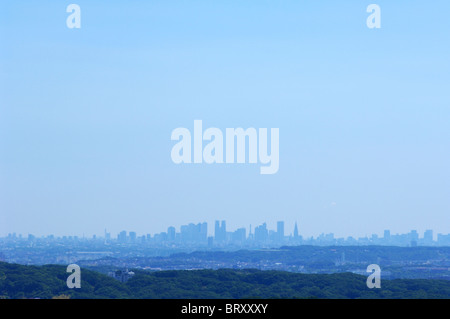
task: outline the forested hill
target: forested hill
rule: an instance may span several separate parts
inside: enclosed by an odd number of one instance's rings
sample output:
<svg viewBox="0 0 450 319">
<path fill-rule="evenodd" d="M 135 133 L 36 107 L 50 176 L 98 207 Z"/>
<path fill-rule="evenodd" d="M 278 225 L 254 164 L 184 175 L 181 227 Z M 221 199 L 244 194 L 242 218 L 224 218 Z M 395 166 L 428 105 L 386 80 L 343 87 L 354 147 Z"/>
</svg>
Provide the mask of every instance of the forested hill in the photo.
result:
<svg viewBox="0 0 450 319">
<path fill-rule="evenodd" d="M 41 266 L 25 266 L 0 262 L 0 298 L 52 298 L 56 297 L 85 298 L 243 298 L 428 298 L 450 298 L 450 285 L 448 281 L 434 280 L 418 280 L 414 279 L 382 280 L 382 289 L 368 289 L 366 285 L 366 277 L 350 273 L 330 274 L 301 274 L 277 271 L 239 270 L 224 269 L 218 270 L 202 270 L 188 271 L 184 270 L 152 272 L 136 271 L 136 275 L 126 283 L 122 283 L 103 274 L 81 268 L 81 289 L 70 289 L 65 285 L 68 274 L 64 266 L 51 265 Z"/>
</svg>

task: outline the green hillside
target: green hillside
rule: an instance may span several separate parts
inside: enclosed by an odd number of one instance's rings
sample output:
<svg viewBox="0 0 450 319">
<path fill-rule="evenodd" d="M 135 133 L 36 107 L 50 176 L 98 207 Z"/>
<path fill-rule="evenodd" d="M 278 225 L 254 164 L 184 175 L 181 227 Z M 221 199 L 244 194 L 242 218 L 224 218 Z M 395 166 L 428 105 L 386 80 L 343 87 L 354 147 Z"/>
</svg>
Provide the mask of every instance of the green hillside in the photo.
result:
<svg viewBox="0 0 450 319">
<path fill-rule="evenodd" d="M 136 271 L 136 275 L 126 283 L 122 283 L 101 273 L 85 269 L 81 270 L 81 289 L 68 289 L 66 285 L 68 274 L 65 267 L 56 265 L 36 266 L 25 266 L 0 262 L 0 298 L 49 298 L 67 296 L 73 298 L 213 298 L 359 298 L 450 298 L 450 282 L 442 280 L 426 280 L 412 279 L 382 280 L 382 289 L 367 289 L 366 284 L 366 277 L 349 273 L 331 274 L 302 274 L 276 271 L 238 270 L 225 269 L 219 270 L 171 271 L 152 272 Z"/>
</svg>

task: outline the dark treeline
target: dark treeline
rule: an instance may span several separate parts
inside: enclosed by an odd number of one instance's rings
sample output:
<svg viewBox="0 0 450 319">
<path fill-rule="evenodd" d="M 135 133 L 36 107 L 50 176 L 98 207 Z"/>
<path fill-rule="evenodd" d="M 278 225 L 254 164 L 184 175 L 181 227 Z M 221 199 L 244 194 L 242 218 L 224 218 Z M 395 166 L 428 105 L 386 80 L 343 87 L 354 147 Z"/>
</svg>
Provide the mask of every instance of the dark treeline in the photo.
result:
<svg viewBox="0 0 450 319">
<path fill-rule="evenodd" d="M 69 275 L 66 271 L 66 267 L 57 265 L 35 266 L 25 266 L 0 262 L 0 298 L 101 298 L 105 299 L 114 298 L 170 298 L 174 299 L 183 298 L 221 298 L 332 298 L 450 298 L 450 285 L 448 281 L 440 280 L 424 280 L 408 279 L 382 280 L 382 289 L 368 289 L 366 285 L 366 277 L 350 273 L 330 274 L 302 274 L 277 271 L 243 270 L 222 269 L 218 270 L 198 270 L 192 271 L 184 270 L 151 272 L 135 270 L 136 274 L 127 283 L 122 283 L 101 273 L 81 268 L 81 289 L 69 289 L 66 285 L 66 280 Z"/>
</svg>

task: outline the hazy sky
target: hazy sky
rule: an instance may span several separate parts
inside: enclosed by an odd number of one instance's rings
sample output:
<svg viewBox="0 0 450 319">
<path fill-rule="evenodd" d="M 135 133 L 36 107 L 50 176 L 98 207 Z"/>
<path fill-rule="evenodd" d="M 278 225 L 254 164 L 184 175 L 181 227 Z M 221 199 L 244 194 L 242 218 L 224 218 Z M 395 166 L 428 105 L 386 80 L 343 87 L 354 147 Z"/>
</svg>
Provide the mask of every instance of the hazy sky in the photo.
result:
<svg viewBox="0 0 450 319">
<path fill-rule="evenodd" d="M 85 235 L 102 234 L 106 227 L 114 236 L 121 230 L 135 231 L 139 234 L 165 231 L 167 227 L 207 221 L 212 235 L 214 219 L 226 219 L 229 230 L 266 222 L 274 230 L 277 220 L 286 220 L 286 233 L 292 233 L 295 220 L 299 223 L 299 233 L 305 236 L 333 232 L 338 236 L 361 236 L 389 229 L 394 233 L 430 229 L 443 233 L 450 233 L 450 4 L 448 0 L 425 1 L 288 1 L 231 0 L 151 1 L 1 1 L 0 11 L 0 237 L 13 232 L 25 234 Z M 171 159 L 171 131 L 179 126 L 193 130 L 194 119 L 202 119 L 204 127 L 280 128 L 280 168 L 276 175 L 259 175 L 259 164 L 175 165 Z M 367 6 L 375 2 L 381 6 L 381 29 L 366 28 Z M 68 29 L 66 8 L 71 2 L 81 6 L 81 29 Z"/>
</svg>

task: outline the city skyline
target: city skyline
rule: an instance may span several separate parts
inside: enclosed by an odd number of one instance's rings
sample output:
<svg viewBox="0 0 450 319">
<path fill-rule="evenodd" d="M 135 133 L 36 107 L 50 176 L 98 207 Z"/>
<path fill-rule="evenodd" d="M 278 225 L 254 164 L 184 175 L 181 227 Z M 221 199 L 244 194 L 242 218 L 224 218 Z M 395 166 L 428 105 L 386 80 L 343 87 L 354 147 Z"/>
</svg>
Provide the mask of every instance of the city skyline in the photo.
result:
<svg viewBox="0 0 450 319">
<path fill-rule="evenodd" d="M 396 238 L 393 242 L 405 244 L 411 244 L 412 242 L 430 244 L 440 241 L 450 244 L 450 233 L 437 233 L 431 229 L 427 229 L 422 232 L 413 229 L 406 233 L 395 233 L 388 229 L 384 229 L 380 235 L 375 233 L 362 236 L 354 236 L 350 235 L 341 237 L 337 236 L 333 233 L 321 233 L 314 236 L 303 236 L 298 223 L 296 221 L 292 231 L 287 230 L 284 221 L 276 221 L 276 229 L 271 229 L 265 222 L 259 225 L 230 229 L 226 227 L 226 220 L 215 220 L 214 227 L 209 228 L 207 222 L 191 223 L 184 225 L 180 225 L 178 229 L 174 226 L 168 226 L 166 231 L 151 233 L 146 232 L 142 233 L 138 233 L 132 230 L 123 230 L 114 235 L 109 232 L 105 228 L 103 236 L 95 234 L 91 236 L 66 235 L 56 236 L 52 234 L 37 236 L 33 234 L 22 234 L 10 233 L 6 236 L 0 238 L 20 239 L 19 238 L 31 240 L 35 238 L 42 238 L 53 239 L 57 238 L 70 239 L 96 239 L 115 240 L 122 243 L 142 243 L 146 241 L 152 240 L 156 242 L 167 242 L 194 243 L 212 244 L 211 240 L 213 240 L 215 245 L 250 241 L 270 243 L 285 243 L 289 240 L 292 242 L 322 242 L 348 244 L 354 241 L 355 243 L 368 241 L 366 243 L 383 243 L 383 241 L 378 241 L 384 239 L 386 244 L 392 238 Z"/>
</svg>

